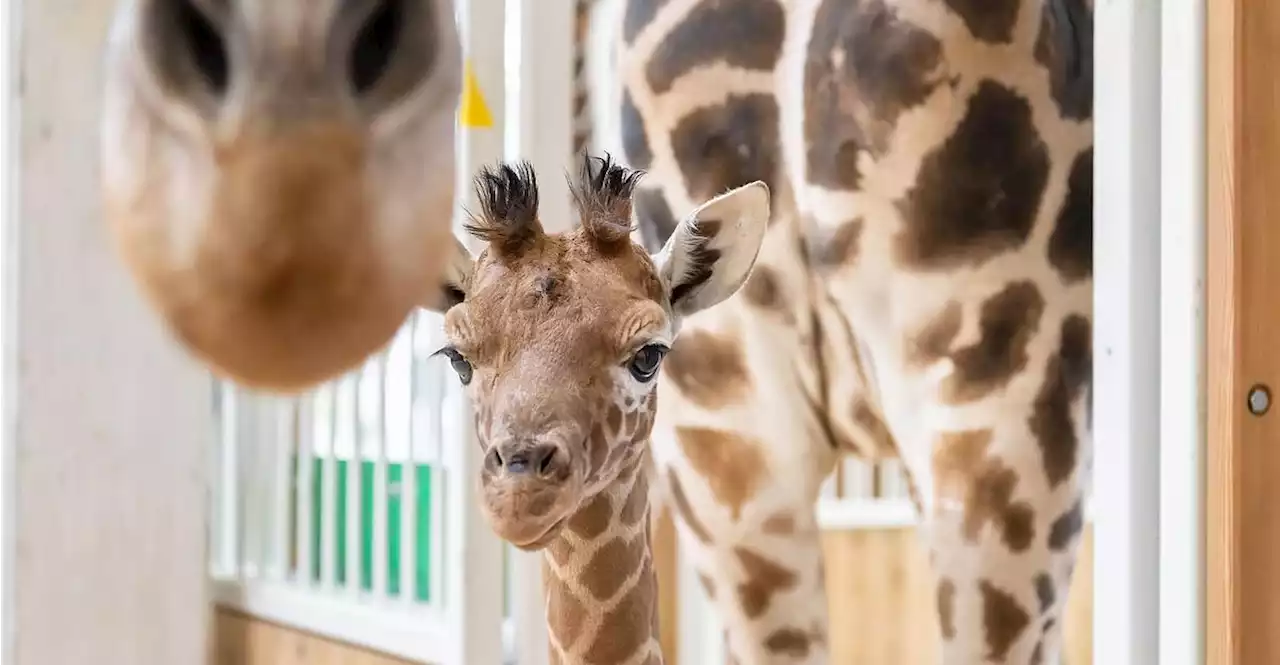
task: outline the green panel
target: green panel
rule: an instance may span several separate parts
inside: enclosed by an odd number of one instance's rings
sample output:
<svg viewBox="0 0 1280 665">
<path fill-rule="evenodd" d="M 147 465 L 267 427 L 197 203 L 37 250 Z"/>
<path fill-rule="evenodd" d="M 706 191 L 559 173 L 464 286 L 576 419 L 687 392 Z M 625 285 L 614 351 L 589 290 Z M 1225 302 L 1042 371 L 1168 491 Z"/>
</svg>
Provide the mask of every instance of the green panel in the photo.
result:
<svg viewBox="0 0 1280 665">
<path fill-rule="evenodd" d="M 416 469 L 416 542 L 415 599 L 422 602 L 430 601 L 432 478 L 430 465 L 418 464 Z M 404 466 L 400 463 L 388 463 L 387 530 L 387 548 L 388 594 L 397 598 L 400 594 L 400 556 L 402 501 L 400 487 Z M 360 509 L 362 517 L 360 563 L 361 587 L 367 591 L 372 589 L 374 480 L 375 463 L 365 460 L 361 465 L 361 486 Z M 336 585 L 341 587 L 346 585 L 347 528 L 345 507 L 348 488 L 348 461 L 336 460 L 336 497 L 335 533 Z M 320 580 L 322 555 L 321 551 L 324 458 L 314 458 L 313 463 L 312 492 L 312 543 L 311 576 L 313 581 Z"/>
</svg>

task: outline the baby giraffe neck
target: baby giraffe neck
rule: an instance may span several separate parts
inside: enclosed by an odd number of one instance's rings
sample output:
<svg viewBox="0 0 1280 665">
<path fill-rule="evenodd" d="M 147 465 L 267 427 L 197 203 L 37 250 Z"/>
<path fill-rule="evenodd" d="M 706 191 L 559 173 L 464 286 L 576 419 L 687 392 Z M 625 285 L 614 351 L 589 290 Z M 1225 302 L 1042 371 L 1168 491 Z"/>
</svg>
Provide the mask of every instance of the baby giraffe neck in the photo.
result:
<svg viewBox="0 0 1280 665">
<path fill-rule="evenodd" d="M 617 480 L 585 503 L 547 547 L 543 560 L 551 657 L 550 662 L 565 665 L 663 665 L 658 636 L 657 578 L 653 565 L 649 528 L 648 476 L 639 461 L 622 470 Z"/>
</svg>

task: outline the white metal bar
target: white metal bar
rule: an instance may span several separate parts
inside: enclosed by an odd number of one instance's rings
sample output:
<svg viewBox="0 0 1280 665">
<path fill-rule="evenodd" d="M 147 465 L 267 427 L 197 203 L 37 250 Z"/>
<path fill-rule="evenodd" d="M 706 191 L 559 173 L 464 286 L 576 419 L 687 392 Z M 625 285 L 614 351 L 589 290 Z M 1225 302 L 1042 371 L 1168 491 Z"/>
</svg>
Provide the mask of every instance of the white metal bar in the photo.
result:
<svg viewBox="0 0 1280 665">
<path fill-rule="evenodd" d="M 1200 665 L 1204 657 L 1202 582 L 1203 578 L 1202 485 L 1205 405 L 1204 316 L 1205 245 L 1205 9 L 1203 0 L 1159 3 L 1161 11 L 1161 287 L 1160 403 L 1159 594 L 1159 664 L 1164 665 Z"/>
<path fill-rule="evenodd" d="M 443 606 L 447 565 L 445 552 L 447 495 L 445 491 L 445 472 L 443 450 L 445 432 L 443 419 L 446 406 L 448 380 L 452 370 L 439 364 L 425 364 L 422 370 L 426 377 L 429 390 L 425 413 L 431 418 L 426 428 L 429 454 L 430 507 L 429 526 L 430 531 L 429 554 L 430 567 L 429 576 L 429 594 L 431 603 Z M 425 330 L 432 346 L 442 341 L 442 334 L 435 328 Z M 457 441 L 455 445 L 471 445 L 471 441 Z M 438 320 L 437 316 L 424 313 L 422 317 L 431 316 Z"/>
<path fill-rule="evenodd" d="M 362 371 L 345 379 L 341 396 L 344 402 L 350 405 L 349 434 L 351 442 L 351 453 L 347 461 L 345 519 L 346 530 L 345 535 L 345 591 L 353 597 L 362 593 L 361 573 L 363 530 L 363 513 L 361 504 L 363 495 L 363 473 L 364 445 L 362 415 L 361 384 L 364 375 Z"/>
<path fill-rule="evenodd" d="M 316 407 L 318 393 L 314 391 L 303 397 L 300 403 L 299 428 L 296 434 L 295 483 L 296 519 L 294 537 L 296 541 L 297 558 L 294 563 L 294 578 L 307 586 L 311 585 L 313 578 L 312 558 L 313 512 L 312 498 Z"/>
<path fill-rule="evenodd" d="M 336 503 L 338 438 L 338 418 L 339 406 L 343 401 L 337 385 L 325 391 L 330 397 L 328 402 L 329 409 L 325 415 L 328 420 L 327 434 L 328 448 L 322 459 L 321 515 L 320 542 L 321 578 L 320 582 L 323 587 L 332 589 L 335 585 L 336 577 L 336 521 L 337 507 Z M 347 383 L 345 378 L 342 383 Z"/>
<path fill-rule="evenodd" d="M 1161 609 L 1158 599 L 1159 559 L 1160 310 L 1161 296 L 1160 269 L 1160 3 L 1105 0 L 1095 6 L 1096 49 L 1095 96 L 1095 263 L 1094 464 L 1096 500 L 1108 508 L 1096 515 L 1094 597 L 1101 599 L 1094 611 L 1094 659 L 1100 665 L 1157 662 L 1158 626 Z"/>
<path fill-rule="evenodd" d="M 220 432 L 221 461 L 219 470 L 220 474 L 222 529 L 220 541 L 222 549 L 221 558 L 226 567 L 225 572 L 239 578 L 241 574 L 240 558 L 241 524 L 241 490 L 239 482 L 238 437 L 239 406 L 237 389 L 229 382 L 221 382 L 217 389 L 221 391 Z"/>
<path fill-rule="evenodd" d="M 374 378 L 373 391 L 376 397 L 374 419 L 377 427 L 373 465 L 372 549 L 372 594 L 379 599 L 385 599 L 388 594 L 388 499 L 387 438 L 387 407 L 386 400 L 387 356 L 384 352 L 371 362 L 369 370 Z"/>
<path fill-rule="evenodd" d="M 416 596 L 417 576 L 417 464 L 413 436 L 417 421 L 414 408 L 415 394 L 419 365 L 413 353 L 413 341 L 419 326 L 419 318 L 416 313 L 410 317 L 407 329 L 394 348 L 397 352 L 397 358 L 403 360 L 407 370 L 407 387 L 404 402 L 407 406 L 405 413 L 406 417 L 402 425 L 407 433 L 399 488 L 400 504 L 400 571 L 399 587 L 401 603 L 414 604 Z"/>
<path fill-rule="evenodd" d="M 0 312 L 6 313 L 0 318 L 0 407 L 3 414 L 0 436 L 0 662 L 16 663 L 15 593 L 11 582 L 14 578 L 16 547 L 17 487 L 16 447 L 17 412 L 14 397 L 19 378 L 10 363 L 17 357 L 16 321 L 11 312 L 15 311 L 17 288 L 15 277 L 17 249 L 16 235 L 20 213 L 17 198 L 20 167 L 17 146 L 19 97 L 17 93 L 19 77 L 16 54 L 19 41 L 19 1 L 0 3 Z"/>
<path fill-rule="evenodd" d="M 272 549 L 271 574 L 274 579 L 287 579 L 289 568 L 289 536 L 292 527 L 290 523 L 291 509 L 291 460 L 295 453 L 295 435 L 298 413 L 298 400 L 290 398 L 276 400 L 274 413 L 276 429 L 274 440 L 275 461 L 271 486 L 273 500 Z"/>
<path fill-rule="evenodd" d="M 373 604 L 357 603 L 342 595 L 331 596 L 289 584 L 266 581 L 254 581 L 246 584 L 218 583 L 213 584 L 213 597 L 219 605 L 270 621 L 418 663 L 437 663 L 441 665 L 471 665 L 453 658 L 457 651 L 457 638 L 449 631 L 449 624 L 439 612 L 431 608 L 386 607 Z M 497 632 L 491 638 L 496 642 Z"/>
<path fill-rule="evenodd" d="M 481 461 L 475 436 L 471 405 L 456 381 L 450 382 L 442 410 L 444 434 L 443 455 L 448 470 L 444 482 L 431 488 L 438 494 L 436 502 L 443 501 L 449 522 L 444 527 L 444 558 L 433 563 L 451 569 L 444 581 L 443 597 L 452 629 L 460 637 L 459 650 L 449 661 L 471 665 L 498 665 L 503 657 L 499 636 L 502 623 L 502 589 L 500 571 L 502 545 L 480 513 L 474 487 Z M 469 209 L 476 209 L 478 202 L 470 186 L 470 176 L 480 164 L 497 162 L 503 156 L 503 136 L 505 124 L 504 65 L 505 40 L 493 36 L 503 34 L 505 15 L 503 0 L 472 0 L 458 3 L 460 34 L 465 53 L 496 125 L 488 128 L 465 127 L 459 134 L 458 177 L 464 188 L 460 198 Z"/>
<path fill-rule="evenodd" d="M 910 500 L 860 499 L 844 498 L 839 500 L 820 499 L 817 506 L 817 520 L 821 529 L 838 530 L 854 530 L 900 528 L 915 527 L 919 522 L 914 508 Z"/>
</svg>

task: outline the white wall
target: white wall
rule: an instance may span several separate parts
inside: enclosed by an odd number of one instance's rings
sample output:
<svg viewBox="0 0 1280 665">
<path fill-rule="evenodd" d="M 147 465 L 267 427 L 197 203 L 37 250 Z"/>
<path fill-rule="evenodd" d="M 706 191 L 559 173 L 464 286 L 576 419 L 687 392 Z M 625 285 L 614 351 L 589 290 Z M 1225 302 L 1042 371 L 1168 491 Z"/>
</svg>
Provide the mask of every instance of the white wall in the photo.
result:
<svg viewBox="0 0 1280 665">
<path fill-rule="evenodd" d="M 76 0 L 4 0 L 19 22 L 0 29 L 18 31 L 21 74 L 16 150 L 6 155 L 7 176 L 16 178 L 17 205 L 5 205 L 6 250 L 4 327 L 8 334 L 2 359 L 6 392 L 3 440 L 7 462 L 5 553 L 7 622 L 1 659 L 8 665 L 193 665 L 205 662 L 208 630 L 205 554 L 206 459 L 210 449 L 210 384 L 204 372 L 175 348 L 141 299 L 116 256 L 99 214 L 96 169 L 101 50 L 113 2 Z"/>
</svg>

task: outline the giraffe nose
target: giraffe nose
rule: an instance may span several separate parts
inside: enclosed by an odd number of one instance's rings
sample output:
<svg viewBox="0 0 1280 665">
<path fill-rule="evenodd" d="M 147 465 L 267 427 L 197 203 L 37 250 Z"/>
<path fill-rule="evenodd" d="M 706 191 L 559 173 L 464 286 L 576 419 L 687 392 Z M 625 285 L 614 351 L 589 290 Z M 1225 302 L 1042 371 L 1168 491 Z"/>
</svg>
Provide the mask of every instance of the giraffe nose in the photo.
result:
<svg viewBox="0 0 1280 665">
<path fill-rule="evenodd" d="M 548 443 L 512 443 L 496 446 L 490 453 L 490 467 L 496 470 L 503 470 L 512 475 L 536 474 L 543 477 L 551 477 L 564 465 L 564 455 L 559 452 L 556 445 Z"/>
</svg>

